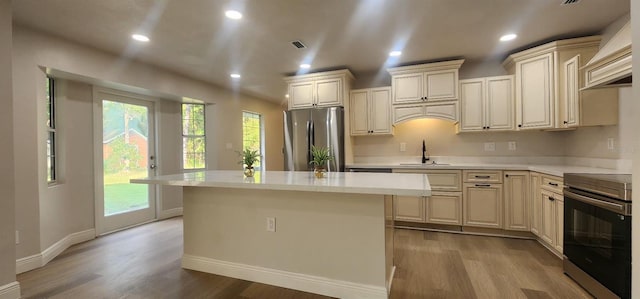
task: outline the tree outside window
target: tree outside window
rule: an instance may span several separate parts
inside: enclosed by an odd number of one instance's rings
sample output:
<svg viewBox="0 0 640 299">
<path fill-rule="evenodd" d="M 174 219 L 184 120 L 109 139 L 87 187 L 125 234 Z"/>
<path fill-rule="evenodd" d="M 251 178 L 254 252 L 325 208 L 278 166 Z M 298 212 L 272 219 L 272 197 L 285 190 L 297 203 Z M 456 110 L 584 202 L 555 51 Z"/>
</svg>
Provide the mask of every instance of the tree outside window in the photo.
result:
<svg viewBox="0 0 640 299">
<path fill-rule="evenodd" d="M 254 169 L 261 170 L 264 166 L 264 160 L 262 130 L 262 117 L 259 113 L 248 112 L 244 111 L 243 114 L 243 149 L 248 149 L 257 151 L 260 155 L 260 159 L 258 163 L 254 164 Z"/>
<path fill-rule="evenodd" d="M 182 127 L 183 149 L 183 169 L 204 169 L 206 166 L 206 154 L 205 121 L 205 106 L 202 104 L 182 104 Z"/>
</svg>

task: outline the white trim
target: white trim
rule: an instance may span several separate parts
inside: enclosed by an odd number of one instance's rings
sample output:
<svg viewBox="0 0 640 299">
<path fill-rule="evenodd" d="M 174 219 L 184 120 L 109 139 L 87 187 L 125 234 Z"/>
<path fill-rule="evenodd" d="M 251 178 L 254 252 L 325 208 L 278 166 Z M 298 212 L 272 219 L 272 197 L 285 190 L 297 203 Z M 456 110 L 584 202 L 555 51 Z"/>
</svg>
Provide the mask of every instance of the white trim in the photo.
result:
<svg viewBox="0 0 640 299">
<path fill-rule="evenodd" d="M 44 266 L 64 251 L 73 245 L 94 239 L 96 235 L 95 229 L 91 229 L 82 231 L 70 234 L 55 243 L 40 253 L 35 255 L 30 256 L 16 260 L 16 273 L 19 274 Z"/>
<path fill-rule="evenodd" d="M 328 296 L 347 299 L 351 298 L 384 299 L 388 299 L 387 289 L 383 286 L 377 286 L 362 284 L 310 275 L 254 266 L 218 260 L 185 254 L 182 259 L 182 268 L 220 275 L 272 285 L 287 288 Z"/>
<path fill-rule="evenodd" d="M 161 220 L 175 217 L 184 215 L 183 214 L 183 208 L 182 207 L 176 208 L 167 210 L 163 210 L 159 212 L 159 215 L 158 220 Z"/>
<path fill-rule="evenodd" d="M 16 281 L 13 282 L 0 287 L 0 299 L 16 299 L 21 298 L 20 288 L 20 284 Z"/>
<path fill-rule="evenodd" d="M 396 268 L 395 264 L 392 268 L 391 273 L 388 279 L 389 279 L 388 283 L 387 284 L 387 293 L 390 294 L 392 286 L 394 275 L 395 277 Z"/>
</svg>

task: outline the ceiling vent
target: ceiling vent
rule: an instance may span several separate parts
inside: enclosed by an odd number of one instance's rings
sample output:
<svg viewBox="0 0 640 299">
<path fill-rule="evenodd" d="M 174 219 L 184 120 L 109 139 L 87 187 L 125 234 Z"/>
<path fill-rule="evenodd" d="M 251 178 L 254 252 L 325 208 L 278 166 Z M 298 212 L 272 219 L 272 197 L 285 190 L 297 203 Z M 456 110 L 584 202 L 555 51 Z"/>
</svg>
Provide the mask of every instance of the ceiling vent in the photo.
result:
<svg viewBox="0 0 640 299">
<path fill-rule="evenodd" d="M 575 4 L 581 1 L 579 0 L 563 0 L 561 4 L 562 5 L 566 5 Z"/>
<path fill-rule="evenodd" d="M 306 48 L 306 47 L 301 41 L 297 40 L 293 41 L 290 43 L 297 48 L 300 49 Z"/>
</svg>

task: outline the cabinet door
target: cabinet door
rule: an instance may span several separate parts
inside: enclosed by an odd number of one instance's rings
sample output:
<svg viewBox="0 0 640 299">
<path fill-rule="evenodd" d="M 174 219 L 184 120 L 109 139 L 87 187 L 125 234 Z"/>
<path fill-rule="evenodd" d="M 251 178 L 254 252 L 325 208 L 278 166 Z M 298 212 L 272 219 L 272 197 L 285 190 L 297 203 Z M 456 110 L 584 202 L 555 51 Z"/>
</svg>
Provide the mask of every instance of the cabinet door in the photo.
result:
<svg viewBox="0 0 640 299">
<path fill-rule="evenodd" d="M 313 81 L 308 81 L 304 82 L 298 82 L 290 83 L 289 88 L 289 109 L 300 108 L 305 108 L 310 107 L 314 104 L 313 97 L 314 93 L 313 88 L 314 84 Z"/>
<path fill-rule="evenodd" d="M 516 63 L 516 112 L 518 127 L 522 129 L 530 129 L 553 128 L 555 96 L 553 53 L 547 54 L 521 61 Z"/>
<path fill-rule="evenodd" d="M 489 130 L 514 130 L 514 111 L 513 107 L 514 97 L 514 87 L 513 76 L 501 76 L 499 77 L 491 77 L 486 79 L 486 97 L 485 120 L 485 124 Z"/>
<path fill-rule="evenodd" d="M 554 195 L 555 194 L 546 190 L 541 190 L 542 204 L 541 215 L 540 238 L 551 246 L 555 246 L 556 240 L 556 223 L 557 219 L 555 214 L 556 208 Z"/>
<path fill-rule="evenodd" d="M 481 131 L 485 129 L 485 122 L 483 118 L 484 114 L 484 95 L 485 79 L 473 79 L 471 80 L 464 80 L 460 81 L 460 131 L 464 132 L 475 131 Z"/>
<path fill-rule="evenodd" d="M 454 70 L 450 70 L 424 73 L 425 87 L 426 91 L 424 95 L 427 101 L 433 101 L 454 100 L 458 99 L 458 69 Z"/>
<path fill-rule="evenodd" d="M 359 90 L 357 91 L 351 91 L 350 96 L 350 119 L 351 135 L 367 135 L 369 132 L 369 125 L 368 121 L 369 117 L 368 96 L 369 91 L 365 90 Z"/>
<path fill-rule="evenodd" d="M 531 188 L 530 192 L 531 196 L 531 211 L 532 209 L 531 218 L 531 232 L 537 236 L 540 236 L 541 226 L 541 214 L 542 206 L 541 187 L 540 189 L 541 182 L 541 178 L 540 174 L 536 173 L 531 173 Z"/>
<path fill-rule="evenodd" d="M 398 221 L 417 222 L 425 222 L 424 207 L 424 197 L 408 196 L 395 196 L 395 216 L 394 220 Z"/>
<path fill-rule="evenodd" d="M 562 83 L 564 92 L 562 100 L 563 106 L 563 114 L 562 123 L 558 125 L 561 127 L 575 127 L 579 125 L 579 113 L 580 109 L 579 96 L 579 71 L 580 55 L 576 55 L 576 56 L 565 62 L 563 66 L 564 77 Z"/>
<path fill-rule="evenodd" d="M 392 80 L 393 98 L 393 103 L 396 104 L 410 103 L 419 102 L 423 102 L 422 98 L 424 97 L 423 90 L 423 73 L 417 73 L 413 74 L 409 74 L 393 76 Z"/>
<path fill-rule="evenodd" d="M 392 133 L 391 106 L 391 92 L 390 88 L 378 88 L 370 90 L 370 106 L 369 110 L 370 115 L 369 120 L 369 127 L 373 134 L 388 134 Z"/>
<path fill-rule="evenodd" d="M 473 184 L 465 183 L 463 190 L 463 217 L 465 226 L 471 226 L 503 229 L 503 207 L 502 184 Z"/>
<path fill-rule="evenodd" d="M 316 80 L 315 86 L 316 90 L 316 99 L 315 103 L 319 106 L 343 106 L 342 95 L 343 90 L 342 87 L 342 78 L 333 78 L 329 79 Z"/>
<path fill-rule="evenodd" d="M 509 171 L 505 173 L 504 183 L 505 221 L 505 229 L 509 230 L 530 231 L 529 220 L 530 213 L 529 210 L 529 196 L 530 192 L 529 183 L 529 171 Z"/>
<path fill-rule="evenodd" d="M 563 234 L 564 224 L 564 203 L 562 199 L 562 195 L 556 194 L 555 206 L 556 220 L 555 235 L 556 233 L 556 241 L 555 248 L 559 253 L 563 253 L 563 240 L 564 232 Z"/>
<path fill-rule="evenodd" d="M 462 194 L 459 192 L 433 192 L 431 196 L 426 198 L 426 222 L 430 223 L 450 225 L 462 225 Z"/>
</svg>

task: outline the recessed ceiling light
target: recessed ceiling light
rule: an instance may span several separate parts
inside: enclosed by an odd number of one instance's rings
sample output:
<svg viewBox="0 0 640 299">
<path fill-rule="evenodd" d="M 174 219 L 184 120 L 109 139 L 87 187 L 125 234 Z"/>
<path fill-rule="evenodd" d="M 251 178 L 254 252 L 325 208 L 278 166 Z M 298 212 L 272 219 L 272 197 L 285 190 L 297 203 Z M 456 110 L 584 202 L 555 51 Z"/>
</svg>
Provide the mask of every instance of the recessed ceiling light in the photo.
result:
<svg viewBox="0 0 640 299">
<path fill-rule="evenodd" d="M 401 56 L 402 52 L 400 51 L 391 51 L 389 54 L 390 57 L 396 57 Z"/>
<path fill-rule="evenodd" d="M 308 69 L 312 66 L 309 64 L 301 64 L 300 67 L 302 69 Z"/>
<path fill-rule="evenodd" d="M 240 74 L 234 73 L 229 75 L 231 76 L 229 77 L 236 79 L 240 78 L 241 76 Z"/>
<path fill-rule="evenodd" d="M 512 34 L 507 34 L 502 36 L 501 38 L 500 36 L 500 41 L 509 41 L 514 39 L 518 36 L 516 34 L 510 33 Z"/>
<path fill-rule="evenodd" d="M 287 94 L 286 93 L 285 98 L 289 98 L 289 94 Z"/>
<path fill-rule="evenodd" d="M 148 37 L 144 35 L 138 34 L 134 34 L 131 36 L 134 40 L 142 42 L 148 42 L 150 41 L 149 37 Z"/>
<path fill-rule="evenodd" d="M 232 19 L 237 20 L 242 18 L 242 14 L 240 12 L 233 10 L 228 10 L 225 12 L 225 16 L 228 18 Z"/>
</svg>

